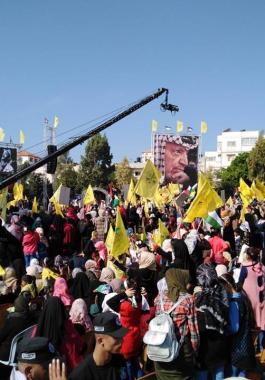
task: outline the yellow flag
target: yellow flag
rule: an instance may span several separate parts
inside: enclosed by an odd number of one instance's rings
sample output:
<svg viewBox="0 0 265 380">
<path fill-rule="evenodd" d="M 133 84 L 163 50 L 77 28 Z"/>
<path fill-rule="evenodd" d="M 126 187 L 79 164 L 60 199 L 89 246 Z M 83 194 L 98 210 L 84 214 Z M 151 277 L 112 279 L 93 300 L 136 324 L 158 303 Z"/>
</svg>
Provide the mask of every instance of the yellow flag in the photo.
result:
<svg viewBox="0 0 265 380">
<path fill-rule="evenodd" d="M 201 134 L 203 134 L 207 133 L 208 129 L 207 123 L 205 121 L 201 121 L 201 125 L 200 128 Z"/>
<path fill-rule="evenodd" d="M 33 213 L 37 214 L 38 212 L 38 203 L 35 195 L 34 198 L 32 205 L 32 213 Z"/>
<path fill-rule="evenodd" d="M 156 120 L 152 120 L 152 132 L 156 132 L 158 128 L 158 122 Z"/>
<path fill-rule="evenodd" d="M 144 205 L 144 209 L 145 217 L 149 217 L 149 213 L 148 200 L 142 197 L 141 200 L 142 205 Z"/>
<path fill-rule="evenodd" d="M 240 195 L 242 202 L 242 207 L 240 217 L 240 219 L 242 222 L 245 221 L 245 216 L 247 207 L 248 207 L 250 202 L 249 202 L 247 198 L 241 193 Z"/>
<path fill-rule="evenodd" d="M 160 209 L 164 206 L 165 203 L 160 191 L 161 189 L 158 187 L 156 190 L 156 191 L 154 195 L 153 200 L 157 208 Z"/>
<path fill-rule="evenodd" d="M 48 200 L 52 203 L 56 202 L 59 203 L 61 188 L 62 188 L 62 184 L 60 184 L 60 185 L 54 193 L 52 197 Z"/>
<path fill-rule="evenodd" d="M 9 210 L 11 206 L 15 207 L 16 205 L 16 200 L 11 200 L 13 201 L 9 201 L 6 206 L 7 209 Z"/>
<path fill-rule="evenodd" d="M 216 192 L 211 186 L 209 182 L 205 176 L 201 173 L 199 176 L 198 188 L 196 196 L 192 202 L 187 212 L 185 217 L 184 222 L 188 222 L 190 223 L 197 217 L 205 218 L 209 214 L 207 213 L 213 211 L 217 208 L 222 206 L 224 202 L 222 200 Z"/>
<path fill-rule="evenodd" d="M 182 132 L 184 128 L 183 122 L 181 121 L 177 121 L 176 130 L 178 132 Z"/>
<path fill-rule="evenodd" d="M 86 191 L 83 201 L 84 205 L 91 204 L 95 204 L 96 202 L 94 195 L 94 193 L 91 185 L 89 185 Z"/>
<path fill-rule="evenodd" d="M 111 252 L 113 244 L 114 238 L 115 233 L 114 232 L 112 225 L 110 225 L 107 236 L 105 242 L 105 244 L 109 253 Z"/>
<path fill-rule="evenodd" d="M 23 184 L 17 183 L 15 183 L 13 189 L 13 193 L 14 199 L 16 202 L 20 200 L 23 200 L 24 198 L 23 193 L 24 189 Z"/>
<path fill-rule="evenodd" d="M 253 180 L 251 187 L 252 195 L 253 193 L 253 198 L 257 199 L 259 201 L 263 201 L 265 197 L 264 196 L 262 192 L 256 185 L 255 180 Z"/>
<path fill-rule="evenodd" d="M 152 162 L 152 161 L 148 160 L 144 168 L 136 185 L 135 189 L 135 193 L 145 198 L 152 199 L 155 193 L 158 186 L 159 186 L 160 174 L 159 172 Z"/>
<path fill-rule="evenodd" d="M 157 232 L 154 236 L 154 240 L 159 246 L 163 246 L 162 245 L 165 239 L 169 237 L 170 235 L 168 230 L 162 221 L 159 218 L 158 224 L 158 228 Z"/>
<path fill-rule="evenodd" d="M 19 138 L 20 144 L 24 144 L 25 142 L 25 135 L 23 131 L 24 130 L 20 130 L 20 137 Z"/>
<path fill-rule="evenodd" d="M 6 217 L 7 201 L 7 197 L 8 189 L 7 187 L 1 190 L 0 191 L 0 207 L 2 210 L 1 216 L 4 221 L 5 221 Z"/>
<path fill-rule="evenodd" d="M 255 180 L 256 186 L 262 193 L 265 198 L 265 186 L 258 178 Z"/>
<path fill-rule="evenodd" d="M 0 142 L 3 142 L 5 137 L 5 133 L 3 129 L 4 128 L 0 128 Z"/>
<path fill-rule="evenodd" d="M 2 278 L 5 274 L 5 270 L 0 264 L 0 275 Z"/>
<path fill-rule="evenodd" d="M 55 201 L 53 202 L 55 209 L 55 214 L 58 215 L 62 216 L 64 219 L 64 215 L 62 211 L 61 206 L 57 201 Z"/>
<path fill-rule="evenodd" d="M 59 123 L 59 119 L 56 115 L 54 118 L 53 127 L 56 128 L 58 127 Z"/>
<path fill-rule="evenodd" d="M 131 203 L 132 205 L 136 206 L 137 204 L 137 202 L 135 192 L 135 188 L 134 183 L 132 177 L 131 179 L 128 191 L 127 197 L 127 201 Z"/>
<path fill-rule="evenodd" d="M 229 207 L 233 207 L 233 201 L 231 196 L 227 199 L 226 203 Z"/>
<path fill-rule="evenodd" d="M 119 207 L 117 207 L 116 220 L 114 235 L 113 243 L 112 247 L 111 254 L 113 257 L 117 257 L 121 255 L 122 254 L 126 253 L 129 247 L 129 239 L 126 232 L 120 212 Z"/>
<path fill-rule="evenodd" d="M 240 178 L 240 184 L 239 189 L 241 194 L 246 198 L 248 202 L 250 202 L 253 196 L 252 192 L 250 188 L 242 178 Z"/>
<path fill-rule="evenodd" d="M 171 183 L 169 183 L 168 186 L 168 188 L 170 192 L 173 196 L 179 194 L 180 192 L 179 184 Z"/>
</svg>

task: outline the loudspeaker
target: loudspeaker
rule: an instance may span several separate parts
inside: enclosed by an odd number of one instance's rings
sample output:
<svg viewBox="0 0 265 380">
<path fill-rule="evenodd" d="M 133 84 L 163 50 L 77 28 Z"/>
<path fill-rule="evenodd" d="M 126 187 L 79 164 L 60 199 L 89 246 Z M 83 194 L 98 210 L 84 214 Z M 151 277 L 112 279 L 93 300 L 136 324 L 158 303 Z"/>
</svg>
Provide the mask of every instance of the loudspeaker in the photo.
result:
<svg viewBox="0 0 265 380">
<path fill-rule="evenodd" d="M 54 174 L 56 170 L 57 166 L 57 158 L 55 158 L 53 159 L 47 163 L 47 173 L 50 174 Z M 47 148 L 48 155 L 49 155 L 57 151 L 57 146 L 55 145 L 48 145 Z"/>
</svg>

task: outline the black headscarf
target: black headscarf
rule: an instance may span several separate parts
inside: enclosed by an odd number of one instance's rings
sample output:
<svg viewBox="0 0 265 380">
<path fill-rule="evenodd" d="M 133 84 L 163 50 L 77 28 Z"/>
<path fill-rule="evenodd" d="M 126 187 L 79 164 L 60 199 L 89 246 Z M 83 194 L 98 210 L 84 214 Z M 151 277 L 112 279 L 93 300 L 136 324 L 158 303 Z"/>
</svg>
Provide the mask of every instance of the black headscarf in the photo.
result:
<svg viewBox="0 0 265 380">
<path fill-rule="evenodd" d="M 14 307 L 15 311 L 14 312 L 9 314 L 9 318 L 16 317 L 21 317 L 27 319 L 29 315 L 29 304 L 30 298 L 25 294 L 21 293 L 15 300 L 14 303 Z"/>
<path fill-rule="evenodd" d="M 172 238 L 171 243 L 173 250 L 174 257 L 174 262 L 171 266 L 175 268 L 180 269 L 188 270 L 190 274 L 190 277 L 191 283 L 195 284 L 196 282 L 196 271 L 195 266 L 189 254 L 189 252 L 186 243 L 181 239 L 173 239 Z"/>
<path fill-rule="evenodd" d="M 91 292 L 90 282 L 87 276 L 84 272 L 79 272 L 81 273 L 77 273 L 77 274 L 70 289 L 70 292 L 72 296 L 76 299 L 80 298 L 84 299 L 88 306 L 89 303 Z"/>
<path fill-rule="evenodd" d="M 63 340 L 64 332 L 64 324 L 66 320 L 66 312 L 63 304 L 61 300 L 57 297 L 49 297 L 39 317 L 37 325 L 37 329 L 36 336 L 46 337 L 50 340 L 58 351 Z"/>
</svg>

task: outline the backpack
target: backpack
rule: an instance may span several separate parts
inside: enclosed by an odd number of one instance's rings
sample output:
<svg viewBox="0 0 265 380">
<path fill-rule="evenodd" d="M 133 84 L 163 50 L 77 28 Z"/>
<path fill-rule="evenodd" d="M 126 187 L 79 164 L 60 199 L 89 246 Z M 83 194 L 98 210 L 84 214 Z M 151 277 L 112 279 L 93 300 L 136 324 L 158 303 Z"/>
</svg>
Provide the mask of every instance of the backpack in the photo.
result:
<svg viewBox="0 0 265 380">
<path fill-rule="evenodd" d="M 149 359 L 153 361 L 164 362 L 170 362 L 177 358 L 179 354 L 180 349 L 183 343 L 185 335 L 185 327 L 183 335 L 178 342 L 175 332 L 175 326 L 173 321 L 170 315 L 173 310 L 179 305 L 183 298 L 177 302 L 173 305 L 171 309 L 167 312 L 164 311 L 163 305 L 161 301 L 161 308 L 163 312 L 154 318 L 150 321 L 148 330 L 144 336 L 143 340 L 146 345 L 147 343 L 147 355 Z"/>
</svg>

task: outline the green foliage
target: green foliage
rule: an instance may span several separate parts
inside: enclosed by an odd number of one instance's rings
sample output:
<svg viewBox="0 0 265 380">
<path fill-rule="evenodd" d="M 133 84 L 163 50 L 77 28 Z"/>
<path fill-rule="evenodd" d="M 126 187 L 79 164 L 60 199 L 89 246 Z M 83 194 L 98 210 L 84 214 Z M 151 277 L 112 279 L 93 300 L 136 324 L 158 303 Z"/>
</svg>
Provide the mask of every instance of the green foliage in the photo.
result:
<svg viewBox="0 0 265 380">
<path fill-rule="evenodd" d="M 24 185 L 24 192 L 27 196 L 27 197 L 32 199 L 35 195 L 39 201 L 42 197 L 43 191 L 44 174 L 36 173 L 32 172 L 27 178 L 27 180 Z M 49 182 L 47 179 L 47 184 L 49 184 Z"/>
<path fill-rule="evenodd" d="M 248 178 L 248 169 L 247 158 L 248 160 L 249 153 L 244 152 L 244 153 L 239 154 L 231 163 L 229 167 L 225 169 L 221 169 L 218 173 L 217 171 L 217 176 L 220 181 L 220 189 L 224 189 L 227 195 L 231 195 L 233 192 L 235 188 L 239 186 L 239 180 L 241 177 L 245 180 L 249 179 Z"/>
<path fill-rule="evenodd" d="M 85 151 L 85 155 L 81 157 L 80 168 L 78 179 L 80 184 L 82 188 L 87 188 L 90 183 L 92 187 L 96 186 L 104 188 L 107 188 L 108 184 L 115 169 L 112 163 L 112 155 L 110 152 L 110 147 L 106 135 L 97 134 L 89 140 L 86 146 Z"/>
<path fill-rule="evenodd" d="M 264 135 L 260 135 L 257 141 L 255 146 L 249 154 L 248 161 L 249 175 L 251 180 L 252 179 L 257 178 L 261 180 L 261 181 L 265 181 L 265 140 L 263 136 Z"/>
<path fill-rule="evenodd" d="M 132 177 L 133 172 L 129 165 L 129 161 L 126 156 L 120 163 L 116 165 L 115 170 L 115 182 L 120 190 L 121 188 L 122 190 L 122 186 L 126 184 L 129 184 Z"/>
<path fill-rule="evenodd" d="M 56 175 L 54 183 L 54 189 L 57 189 L 61 183 L 64 186 L 69 187 L 71 190 L 71 194 L 73 195 L 80 192 L 81 190 L 78 180 L 78 174 L 75 170 L 74 168 L 74 164 L 61 164 Z"/>
</svg>

